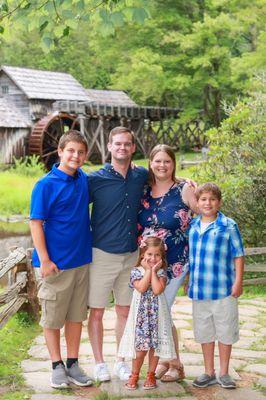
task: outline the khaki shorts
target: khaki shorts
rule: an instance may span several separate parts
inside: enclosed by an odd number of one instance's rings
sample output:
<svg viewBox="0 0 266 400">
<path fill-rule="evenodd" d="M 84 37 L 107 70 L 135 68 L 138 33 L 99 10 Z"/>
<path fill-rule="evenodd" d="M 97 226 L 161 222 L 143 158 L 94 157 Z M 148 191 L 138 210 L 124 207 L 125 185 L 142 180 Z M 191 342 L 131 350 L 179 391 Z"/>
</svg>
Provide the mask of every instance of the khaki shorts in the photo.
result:
<svg viewBox="0 0 266 400">
<path fill-rule="evenodd" d="M 113 292 L 115 304 L 123 306 L 130 306 L 132 295 L 132 289 L 129 288 L 130 275 L 131 269 L 136 265 L 138 254 L 138 250 L 132 253 L 114 254 L 105 252 L 97 248 L 93 248 L 93 261 L 90 265 L 89 272 L 89 281 L 88 304 L 89 308 L 104 308 L 109 305 L 111 292 Z"/>
<path fill-rule="evenodd" d="M 64 325 L 66 321 L 81 322 L 87 319 L 87 303 L 88 277 L 89 265 L 87 264 L 80 267 L 67 270 L 60 270 L 58 274 L 53 274 L 45 278 L 40 278 L 40 288 L 38 294 L 40 300 L 42 311 L 40 325 L 45 328 L 56 329 L 61 329 Z"/>
<path fill-rule="evenodd" d="M 193 300 L 193 322 L 195 341 L 199 343 L 210 343 L 216 340 L 223 344 L 231 345 L 239 340 L 238 310 L 238 304 L 237 299 L 231 296 L 225 298 L 216 300 Z"/>
</svg>

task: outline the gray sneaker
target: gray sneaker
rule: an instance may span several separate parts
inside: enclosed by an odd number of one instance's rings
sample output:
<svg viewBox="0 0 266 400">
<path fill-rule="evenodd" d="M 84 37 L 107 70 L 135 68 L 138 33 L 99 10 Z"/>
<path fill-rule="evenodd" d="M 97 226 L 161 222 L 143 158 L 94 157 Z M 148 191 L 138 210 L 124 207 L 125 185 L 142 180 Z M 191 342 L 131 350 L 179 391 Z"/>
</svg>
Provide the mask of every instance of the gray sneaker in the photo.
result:
<svg viewBox="0 0 266 400">
<path fill-rule="evenodd" d="M 192 385 L 196 387 L 203 388 L 204 388 L 211 385 L 216 384 L 217 382 L 215 374 L 211 376 L 205 373 L 201 375 L 193 381 Z"/>
<path fill-rule="evenodd" d="M 229 374 L 226 374 L 222 376 L 219 376 L 217 380 L 218 382 L 223 388 L 228 389 L 236 389 L 236 384 L 234 380 L 233 380 Z"/>
<path fill-rule="evenodd" d="M 93 383 L 92 379 L 88 376 L 86 374 L 83 370 L 79 367 L 78 362 L 76 362 L 72 364 L 72 366 L 68 369 L 67 367 L 66 371 L 69 381 L 70 381 L 79 386 L 91 386 Z"/>
<path fill-rule="evenodd" d="M 58 364 L 55 369 L 52 370 L 51 382 L 51 386 L 54 388 L 61 389 L 70 387 L 69 386 L 69 381 L 66 373 L 65 366 L 62 364 Z"/>
</svg>

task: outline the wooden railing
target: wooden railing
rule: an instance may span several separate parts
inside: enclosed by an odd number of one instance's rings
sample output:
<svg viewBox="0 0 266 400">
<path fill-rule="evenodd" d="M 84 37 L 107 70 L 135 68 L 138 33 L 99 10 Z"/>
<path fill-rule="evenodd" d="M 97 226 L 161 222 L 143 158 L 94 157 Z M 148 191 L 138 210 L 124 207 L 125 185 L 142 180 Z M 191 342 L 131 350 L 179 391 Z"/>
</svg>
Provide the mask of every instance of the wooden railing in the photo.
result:
<svg viewBox="0 0 266 400">
<path fill-rule="evenodd" d="M 9 272 L 9 285 L 5 291 L 0 294 L 0 330 L 17 311 L 22 309 L 29 313 L 33 319 L 38 320 L 39 318 L 39 303 L 37 295 L 37 284 L 34 269 L 31 265 L 31 260 L 32 248 L 25 251 L 22 247 L 18 248 L 17 247 L 12 249 L 8 257 L 0 261 L 0 279 Z M 260 263 L 245 265 L 245 272 L 266 272 L 266 264 Z M 261 247 L 259 248 L 247 248 L 244 253 L 249 256 L 266 254 L 266 247 Z M 266 277 L 260 278 L 244 279 L 243 284 L 244 286 L 251 285 L 266 284 Z"/>
<path fill-rule="evenodd" d="M 31 265 L 31 257 L 32 249 L 25 250 L 21 247 L 19 248 L 15 247 L 11 249 L 9 256 L 4 259 L 0 260 L 0 278 L 9 273 L 9 284 L 6 290 L 0 293 L 0 330 L 17 311 L 22 309 L 30 314 L 33 319 L 38 320 L 39 318 L 39 304 L 37 296 L 37 282 L 36 282 L 34 270 Z"/>
</svg>

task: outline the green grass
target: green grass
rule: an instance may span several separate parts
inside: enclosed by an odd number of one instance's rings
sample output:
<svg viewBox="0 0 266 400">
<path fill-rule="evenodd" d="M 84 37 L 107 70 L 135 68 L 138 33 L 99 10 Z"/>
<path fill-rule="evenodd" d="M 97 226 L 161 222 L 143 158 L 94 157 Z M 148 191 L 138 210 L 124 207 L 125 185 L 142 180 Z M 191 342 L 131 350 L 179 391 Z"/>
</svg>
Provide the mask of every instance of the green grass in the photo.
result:
<svg viewBox="0 0 266 400">
<path fill-rule="evenodd" d="M 26 318 L 25 313 L 18 313 L 16 316 L 12 317 L 10 321 L 0 330 L 0 345 L 1 349 L 0 356 L 0 386 L 9 386 L 11 392 L 14 392 L 13 395 L 17 392 L 24 389 L 24 382 L 20 365 L 21 361 L 28 358 L 27 352 L 31 345 L 32 341 L 41 330 L 41 329 L 37 323 L 32 323 Z M 14 397 L 14 399 L 20 399 L 20 397 Z M 13 400 L 13 397 L 9 398 Z"/>
</svg>

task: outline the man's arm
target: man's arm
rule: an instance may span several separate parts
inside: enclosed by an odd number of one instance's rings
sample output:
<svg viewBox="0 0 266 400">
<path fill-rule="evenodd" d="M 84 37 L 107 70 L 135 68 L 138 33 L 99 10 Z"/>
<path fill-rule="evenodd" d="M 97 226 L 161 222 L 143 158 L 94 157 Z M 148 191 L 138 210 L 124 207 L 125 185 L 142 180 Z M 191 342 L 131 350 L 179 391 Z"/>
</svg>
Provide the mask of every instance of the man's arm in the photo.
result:
<svg viewBox="0 0 266 400">
<path fill-rule="evenodd" d="M 234 260 L 236 275 L 235 281 L 232 287 L 231 295 L 236 298 L 242 295 L 243 289 L 242 285 L 244 269 L 244 256 L 240 256 L 242 257 L 236 257 Z"/>
<path fill-rule="evenodd" d="M 39 257 L 40 261 L 40 266 L 41 276 L 44 277 L 48 276 L 55 272 L 58 272 L 58 269 L 56 265 L 50 260 L 46 245 L 45 237 L 43 229 L 43 220 L 33 219 L 31 220 L 30 221 L 30 228 L 33 241 L 35 247 Z"/>
</svg>

